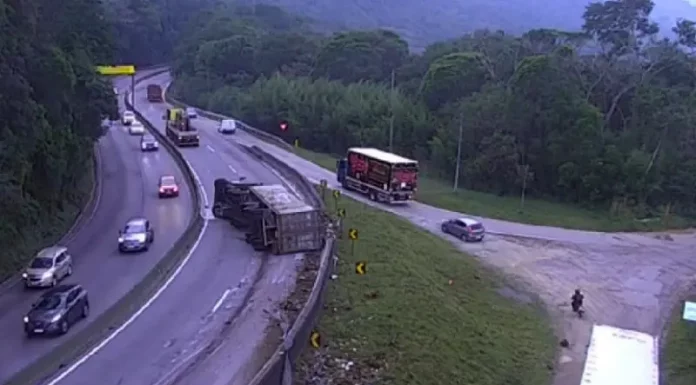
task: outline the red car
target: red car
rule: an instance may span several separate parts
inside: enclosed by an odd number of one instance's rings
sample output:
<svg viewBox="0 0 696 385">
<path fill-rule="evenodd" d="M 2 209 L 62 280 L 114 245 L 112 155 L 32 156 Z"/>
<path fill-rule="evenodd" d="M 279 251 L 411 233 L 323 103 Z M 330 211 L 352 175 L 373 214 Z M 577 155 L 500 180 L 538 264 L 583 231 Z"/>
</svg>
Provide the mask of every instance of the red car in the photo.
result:
<svg viewBox="0 0 696 385">
<path fill-rule="evenodd" d="M 168 176 L 161 176 L 159 183 L 159 198 L 176 197 L 179 195 L 179 188 L 176 180 L 174 176 Z"/>
</svg>

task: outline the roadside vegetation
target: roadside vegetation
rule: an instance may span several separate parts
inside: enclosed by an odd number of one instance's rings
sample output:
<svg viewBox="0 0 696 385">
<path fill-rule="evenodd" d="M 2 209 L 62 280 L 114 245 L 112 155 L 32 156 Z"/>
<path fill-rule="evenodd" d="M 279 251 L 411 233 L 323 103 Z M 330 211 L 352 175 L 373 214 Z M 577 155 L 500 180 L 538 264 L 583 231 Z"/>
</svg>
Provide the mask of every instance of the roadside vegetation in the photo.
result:
<svg viewBox="0 0 696 385">
<path fill-rule="evenodd" d="M 696 215 L 696 141 L 693 128 L 696 123 L 694 56 L 696 29 L 693 22 L 683 19 L 673 27 L 676 40 L 661 39 L 658 26 L 650 20 L 654 4 L 648 0 L 588 4 L 582 17 L 585 25 L 580 33 L 548 29 L 531 30 L 520 36 L 484 30 L 430 45 L 421 55 L 411 54 L 407 43 L 396 33 L 383 30 L 353 31 L 328 36 L 312 34 L 308 22 L 270 6 L 245 7 L 219 6 L 202 14 L 176 48 L 174 95 L 195 106 L 238 117 L 256 127 L 278 135 L 291 143 L 298 138 L 303 148 L 316 153 L 343 154 L 349 146 L 389 147 L 390 121 L 394 121 L 393 149 L 399 154 L 419 160 L 425 172 L 421 200 L 451 209 L 517 221 L 596 230 L 645 230 L 689 226 Z M 460 124 L 462 128 L 460 194 L 447 193 L 451 181 L 455 171 Z M 278 128 L 283 119 L 290 124 L 286 132 Z M 523 189 L 527 201 L 521 210 L 519 202 Z M 616 25 L 629 26 L 616 32 Z"/>
<path fill-rule="evenodd" d="M 667 384 L 672 385 L 691 385 L 696 383 L 696 322 L 683 320 L 683 308 L 684 301 L 680 301 L 674 309 L 668 325 L 666 340 L 661 359 L 661 367 L 667 379 Z M 696 291 L 684 299 L 686 301 L 696 302 Z"/>
<path fill-rule="evenodd" d="M 468 383 L 480 385 L 516 384 L 523 385 L 550 384 L 556 343 L 550 324 L 541 305 L 521 291 L 511 299 L 501 294 L 516 291 L 505 283 L 507 279 L 485 268 L 473 257 L 463 254 L 441 238 L 423 231 L 396 216 L 343 197 L 338 204 L 348 212 L 344 224 L 344 237 L 339 243 L 337 279 L 330 282 L 325 307 L 318 327 L 324 346 L 320 349 L 308 348 L 299 364 L 298 384 L 320 384 L 323 379 L 331 378 L 335 383 L 356 384 L 441 384 Z M 360 237 L 352 254 L 347 228 L 358 228 Z M 367 275 L 356 275 L 354 264 L 359 261 L 367 261 Z"/>
<path fill-rule="evenodd" d="M 96 76 L 94 65 L 111 62 L 112 44 L 109 26 L 99 3 L 70 0 L 60 3 L 44 0 L 20 3 L 0 0 L 0 118 L 0 227 L 0 282 L 24 265 L 39 248 L 56 241 L 69 228 L 91 192 L 93 184 L 93 143 L 102 135 L 101 122 L 103 117 L 116 114 L 116 101 L 109 81 Z"/>
</svg>

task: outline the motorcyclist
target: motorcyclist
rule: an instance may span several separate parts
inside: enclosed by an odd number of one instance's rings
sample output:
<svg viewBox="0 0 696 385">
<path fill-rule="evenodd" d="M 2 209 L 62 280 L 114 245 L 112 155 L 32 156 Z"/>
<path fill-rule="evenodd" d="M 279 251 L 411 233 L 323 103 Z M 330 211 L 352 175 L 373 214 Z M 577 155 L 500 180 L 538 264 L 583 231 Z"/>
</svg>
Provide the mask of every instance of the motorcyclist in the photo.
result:
<svg viewBox="0 0 696 385">
<path fill-rule="evenodd" d="M 574 293 L 571 298 L 572 302 L 571 303 L 572 308 L 574 312 L 577 312 L 582 308 L 583 304 L 584 296 L 581 292 L 580 289 L 576 289 Z"/>
</svg>

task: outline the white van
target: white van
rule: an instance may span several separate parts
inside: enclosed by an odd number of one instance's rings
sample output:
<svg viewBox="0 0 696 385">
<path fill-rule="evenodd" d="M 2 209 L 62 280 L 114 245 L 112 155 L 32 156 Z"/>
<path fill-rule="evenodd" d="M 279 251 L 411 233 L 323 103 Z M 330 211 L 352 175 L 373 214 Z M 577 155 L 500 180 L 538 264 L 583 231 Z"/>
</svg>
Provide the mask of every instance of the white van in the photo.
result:
<svg viewBox="0 0 696 385">
<path fill-rule="evenodd" d="M 129 110 L 125 111 L 124 110 L 122 117 L 122 124 L 128 126 L 126 125 L 131 125 L 135 120 L 135 115 L 133 111 L 127 111 Z"/>
<path fill-rule="evenodd" d="M 218 132 L 222 133 L 223 134 L 233 134 L 235 133 L 237 129 L 238 123 L 236 120 L 230 119 L 223 119 L 219 124 L 218 128 Z"/>
</svg>

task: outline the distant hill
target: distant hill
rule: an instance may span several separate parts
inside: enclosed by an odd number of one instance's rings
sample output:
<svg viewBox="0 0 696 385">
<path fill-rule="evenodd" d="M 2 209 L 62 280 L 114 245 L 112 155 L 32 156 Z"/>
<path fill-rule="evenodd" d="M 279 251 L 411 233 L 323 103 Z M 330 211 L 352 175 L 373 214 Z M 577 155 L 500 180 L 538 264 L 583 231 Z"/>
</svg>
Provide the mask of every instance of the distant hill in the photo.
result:
<svg viewBox="0 0 696 385">
<path fill-rule="evenodd" d="M 569 30 L 577 30 L 581 28 L 582 22 L 581 16 L 589 1 L 579 0 L 395 0 L 237 0 L 241 4 L 264 3 L 279 6 L 289 11 L 318 21 L 323 29 L 330 31 L 361 28 L 385 28 L 397 32 L 409 41 L 413 50 L 420 50 L 430 43 L 458 36 L 477 29 L 503 30 L 510 33 L 518 34 L 530 29 L 542 27 Z M 684 0 L 655 0 L 656 6 L 652 16 L 661 24 L 663 32 L 668 32 L 677 18 L 687 18 L 696 19 L 696 8 Z"/>
</svg>

